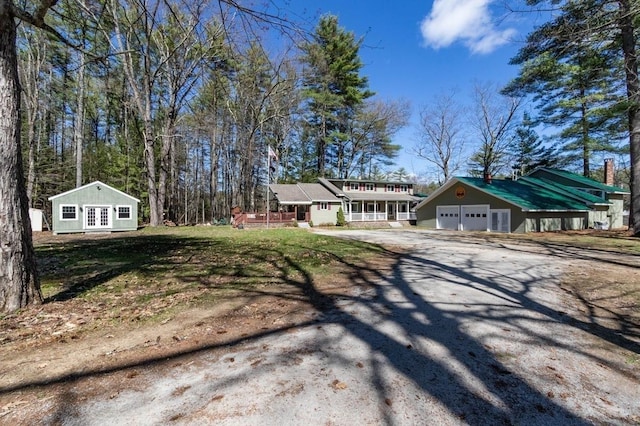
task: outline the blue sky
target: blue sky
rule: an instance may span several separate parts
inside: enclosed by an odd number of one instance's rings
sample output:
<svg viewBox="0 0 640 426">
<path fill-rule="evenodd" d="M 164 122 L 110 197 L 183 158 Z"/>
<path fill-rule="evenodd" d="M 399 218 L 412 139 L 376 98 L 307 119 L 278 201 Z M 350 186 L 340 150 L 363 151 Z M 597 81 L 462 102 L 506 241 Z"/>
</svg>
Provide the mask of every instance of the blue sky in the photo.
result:
<svg viewBox="0 0 640 426">
<path fill-rule="evenodd" d="M 364 64 L 361 74 L 369 77 L 369 86 L 380 98 L 391 100 L 405 99 L 411 102 L 413 112 L 410 126 L 396 135 L 394 142 L 404 146 L 396 163 L 414 174 L 428 174 L 429 164 L 411 154 L 410 149 L 415 143 L 419 110 L 437 95 L 456 89 L 462 102 L 468 102 L 475 83 L 488 84 L 504 84 L 517 75 L 518 67 L 508 65 L 508 61 L 517 51 L 533 25 L 542 23 L 537 15 L 529 13 L 510 13 L 504 9 L 505 2 L 492 0 L 437 0 L 433 1 L 403 0 L 393 2 L 388 0 L 353 0 L 291 1 L 283 0 L 283 9 L 290 9 L 310 21 L 313 28 L 320 13 L 330 13 L 338 16 L 340 25 L 347 30 L 364 37 L 364 44 L 359 54 Z"/>
</svg>

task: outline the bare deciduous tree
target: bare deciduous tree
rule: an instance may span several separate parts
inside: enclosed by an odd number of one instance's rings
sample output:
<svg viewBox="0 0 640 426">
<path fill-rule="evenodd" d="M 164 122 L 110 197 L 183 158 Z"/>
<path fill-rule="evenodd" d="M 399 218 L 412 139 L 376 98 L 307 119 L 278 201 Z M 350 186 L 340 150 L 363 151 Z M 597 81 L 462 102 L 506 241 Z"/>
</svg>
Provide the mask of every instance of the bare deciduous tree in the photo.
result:
<svg viewBox="0 0 640 426">
<path fill-rule="evenodd" d="M 508 97 L 500 94 L 498 88 L 491 84 L 476 84 L 474 90 L 474 111 L 470 123 L 474 132 L 473 136 L 478 139 L 479 145 L 477 150 L 470 158 L 471 173 L 480 176 L 489 176 L 498 174 L 506 165 L 507 160 L 506 155 L 509 149 L 516 124 L 516 115 L 521 103 L 521 98 Z"/>
<path fill-rule="evenodd" d="M 460 169 L 462 162 L 462 155 L 465 148 L 465 141 L 462 133 L 465 119 L 462 108 L 456 101 L 455 91 L 450 93 L 438 95 L 432 104 L 424 106 L 420 112 L 420 120 L 418 130 L 418 141 L 412 150 L 414 154 L 434 165 L 437 170 L 437 181 L 440 186 L 448 180 Z"/>
</svg>

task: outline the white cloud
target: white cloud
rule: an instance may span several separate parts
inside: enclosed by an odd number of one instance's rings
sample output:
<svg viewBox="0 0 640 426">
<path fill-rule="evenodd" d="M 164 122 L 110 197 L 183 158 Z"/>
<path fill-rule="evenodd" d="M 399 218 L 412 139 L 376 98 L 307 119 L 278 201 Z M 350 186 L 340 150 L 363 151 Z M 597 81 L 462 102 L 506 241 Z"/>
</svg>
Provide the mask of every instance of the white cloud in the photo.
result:
<svg viewBox="0 0 640 426">
<path fill-rule="evenodd" d="M 461 41 L 474 53 L 489 53 L 509 41 L 516 31 L 510 28 L 502 30 L 497 29 L 494 25 L 489 7 L 493 0 L 434 0 L 431 12 L 421 23 L 421 31 L 426 44 L 436 49 L 447 47 L 457 41 Z"/>
</svg>

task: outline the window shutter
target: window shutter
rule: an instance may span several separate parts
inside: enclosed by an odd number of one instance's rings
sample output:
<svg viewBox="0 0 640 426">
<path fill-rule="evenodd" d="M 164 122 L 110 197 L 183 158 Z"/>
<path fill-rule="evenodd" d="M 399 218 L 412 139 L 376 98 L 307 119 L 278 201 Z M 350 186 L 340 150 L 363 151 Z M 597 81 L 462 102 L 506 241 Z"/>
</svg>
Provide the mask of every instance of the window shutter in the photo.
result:
<svg viewBox="0 0 640 426">
<path fill-rule="evenodd" d="M 320 210 L 321 209 L 321 205 L 319 202 L 317 205 L 317 210 Z"/>
<path fill-rule="evenodd" d="M 331 210 L 331 203 L 330 202 L 326 204 L 328 204 L 328 210 Z"/>
<path fill-rule="evenodd" d="M 395 185 L 395 192 L 400 192 L 400 190 L 399 185 Z"/>
</svg>

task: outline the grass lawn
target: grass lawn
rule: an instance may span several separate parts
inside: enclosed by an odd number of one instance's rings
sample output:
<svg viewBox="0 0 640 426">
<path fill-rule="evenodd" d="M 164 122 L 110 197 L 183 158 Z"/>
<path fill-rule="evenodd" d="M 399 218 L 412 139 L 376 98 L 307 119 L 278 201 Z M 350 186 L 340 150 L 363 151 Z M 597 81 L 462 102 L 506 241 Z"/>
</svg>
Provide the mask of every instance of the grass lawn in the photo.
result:
<svg viewBox="0 0 640 426">
<path fill-rule="evenodd" d="M 209 307 L 233 297 L 283 293 L 289 298 L 308 299 L 313 295 L 313 284 L 319 280 L 331 282 L 356 274 L 355 270 L 373 259 L 390 258 L 394 255 L 380 246 L 318 235 L 296 228 L 262 230 L 239 230 L 228 227 L 144 228 L 137 232 L 106 234 L 47 235 L 36 239 L 35 243 L 45 303 L 5 317 L 0 327 L 0 343 L 15 340 L 32 340 L 61 330 L 66 333 L 65 324 L 73 324 L 73 334 L 138 323 L 160 322 L 185 309 Z"/>
</svg>

